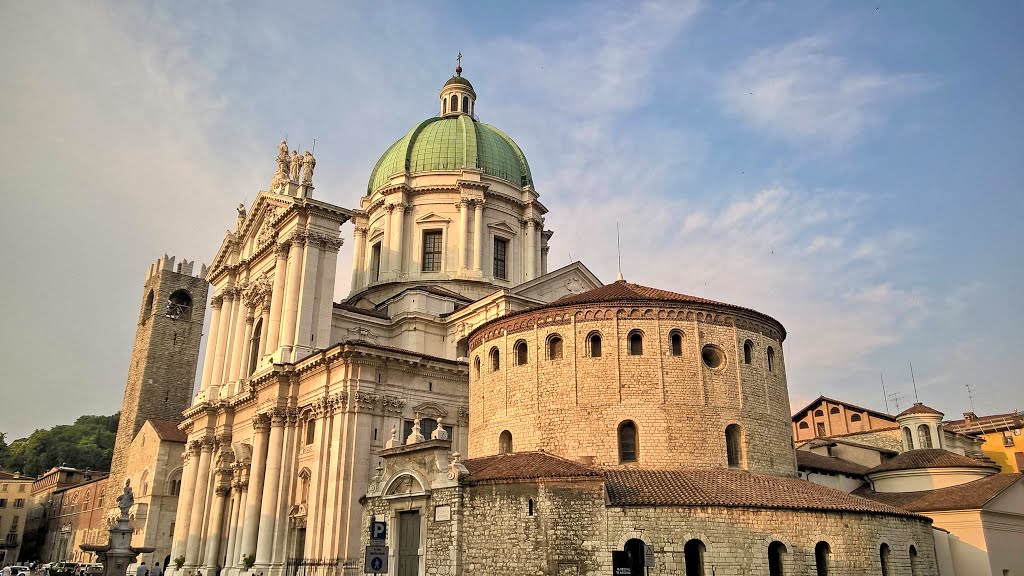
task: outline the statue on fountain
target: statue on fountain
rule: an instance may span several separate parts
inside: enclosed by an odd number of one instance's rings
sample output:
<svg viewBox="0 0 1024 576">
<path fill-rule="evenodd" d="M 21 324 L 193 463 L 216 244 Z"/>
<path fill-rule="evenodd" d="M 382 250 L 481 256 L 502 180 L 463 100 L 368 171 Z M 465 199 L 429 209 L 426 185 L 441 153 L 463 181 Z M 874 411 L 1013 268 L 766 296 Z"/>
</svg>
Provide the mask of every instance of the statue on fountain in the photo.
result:
<svg viewBox="0 0 1024 576">
<path fill-rule="evenodd" d="M 129 511 L 134 504 L 134 497 L 132 488 L 130 486 L 130 479 L 126 479 L 123 492 L 116 500 L 121 512 L 121 517 L 128 517 Z"/>
</svg>

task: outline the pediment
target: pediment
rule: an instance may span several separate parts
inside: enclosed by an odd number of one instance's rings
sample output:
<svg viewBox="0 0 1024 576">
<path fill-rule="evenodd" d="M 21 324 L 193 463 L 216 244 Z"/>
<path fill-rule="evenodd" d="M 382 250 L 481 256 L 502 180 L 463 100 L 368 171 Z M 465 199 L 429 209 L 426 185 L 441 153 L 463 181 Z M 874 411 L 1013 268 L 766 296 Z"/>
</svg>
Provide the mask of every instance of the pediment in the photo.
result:
<svg viewBox="0 0 1024 576">
<path fill-rule="evenodd" d="M 385 491 L 385 496 L 395 496 L 416 495 L 425 493 L 424 487 L 420 481 L 411 474 L 406 473 L 399 475 L 392 479 Z"/>
<path fill-rule="evenodd" d="M 430 402 L 428 401 L 415 406 L 413 408 L 414 413 L 421 417 L 427 417 L 434 418 L 447 416 L 448 412 L 444 407 L 434 402 Z"/>
<path fill-rule="evenodd" d="M 450 219 L 440 215 L 434 212 L 430 212 L 416 219 L 416 223 L 449 223 Z"/>
<path fill-rule="evenodd" d="M 523 284 L 512 289 L 512 293 L 529 298 L 549 303 L 566 296 L 576 294 L 597 288 L 603 285 L 598 278 L 580 262 L 575 262 L 566 266 Z"/>
<path fill-rule="evenodd" d="M 493 232 L 501 232 L 505 234 L 511 235 L 515 235 L 517 234 L 516 230 L 505 222 L 501 221 L 502 222 L 492 223 L 487 225 L 489 229 Z"/>
</svg>

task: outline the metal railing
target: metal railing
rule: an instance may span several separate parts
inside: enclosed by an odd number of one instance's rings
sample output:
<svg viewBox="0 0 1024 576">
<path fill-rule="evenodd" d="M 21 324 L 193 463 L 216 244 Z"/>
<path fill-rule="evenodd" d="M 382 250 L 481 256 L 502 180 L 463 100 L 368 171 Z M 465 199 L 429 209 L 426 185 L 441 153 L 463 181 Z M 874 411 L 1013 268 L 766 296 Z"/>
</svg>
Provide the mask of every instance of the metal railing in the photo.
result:
<svg viewBox="0 0 1024 576">
<path fill-rule="evenodd" d="M 286 560 L 285 571 L 285 576 L 336 576 L 343 573 L 343 566 L 344 560 L 341 558 L 290 558 Z"/>
</svg>

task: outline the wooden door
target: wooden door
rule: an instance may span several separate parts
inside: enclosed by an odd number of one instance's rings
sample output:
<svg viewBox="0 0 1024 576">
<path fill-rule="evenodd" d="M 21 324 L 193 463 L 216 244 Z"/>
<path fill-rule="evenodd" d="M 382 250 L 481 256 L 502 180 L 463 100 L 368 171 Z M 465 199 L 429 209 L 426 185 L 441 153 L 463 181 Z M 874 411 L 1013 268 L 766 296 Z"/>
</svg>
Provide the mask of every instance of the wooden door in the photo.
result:
<svg viewBox="0 0 1024 576">
<path fill-rule="evenodd" d="M 420 524 L 420 515 L 418 511 L 399 512 L 398 555 L 398 567 L 397 576 L 418 576 L 419 570 Z"/>
</svg>

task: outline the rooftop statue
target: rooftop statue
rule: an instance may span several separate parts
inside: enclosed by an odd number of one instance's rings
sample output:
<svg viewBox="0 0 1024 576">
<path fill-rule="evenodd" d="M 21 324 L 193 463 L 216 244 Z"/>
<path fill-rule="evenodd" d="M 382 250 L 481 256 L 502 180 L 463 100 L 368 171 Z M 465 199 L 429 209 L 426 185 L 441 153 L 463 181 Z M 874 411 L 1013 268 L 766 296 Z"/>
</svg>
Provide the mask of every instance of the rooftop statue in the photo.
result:
<svg viewBox="0 0 1024 576">
<path fill-rule="evenodd" d="M 297 150 L 293 150 L 289 159 L 289 180 L 295 182 L 299 182 L 301 169 L 303 162 L 303 157 Z"/>
<path fill-rule="evenodd" d="M 310 151 L 306 150 L 303 156 L 302 163 L 303 171 L 302 180 L 302 184 L 308 186 L 312 185 L 312 180 L 314 168 L 316 163 L 315 159 Z"/>
</svg>

